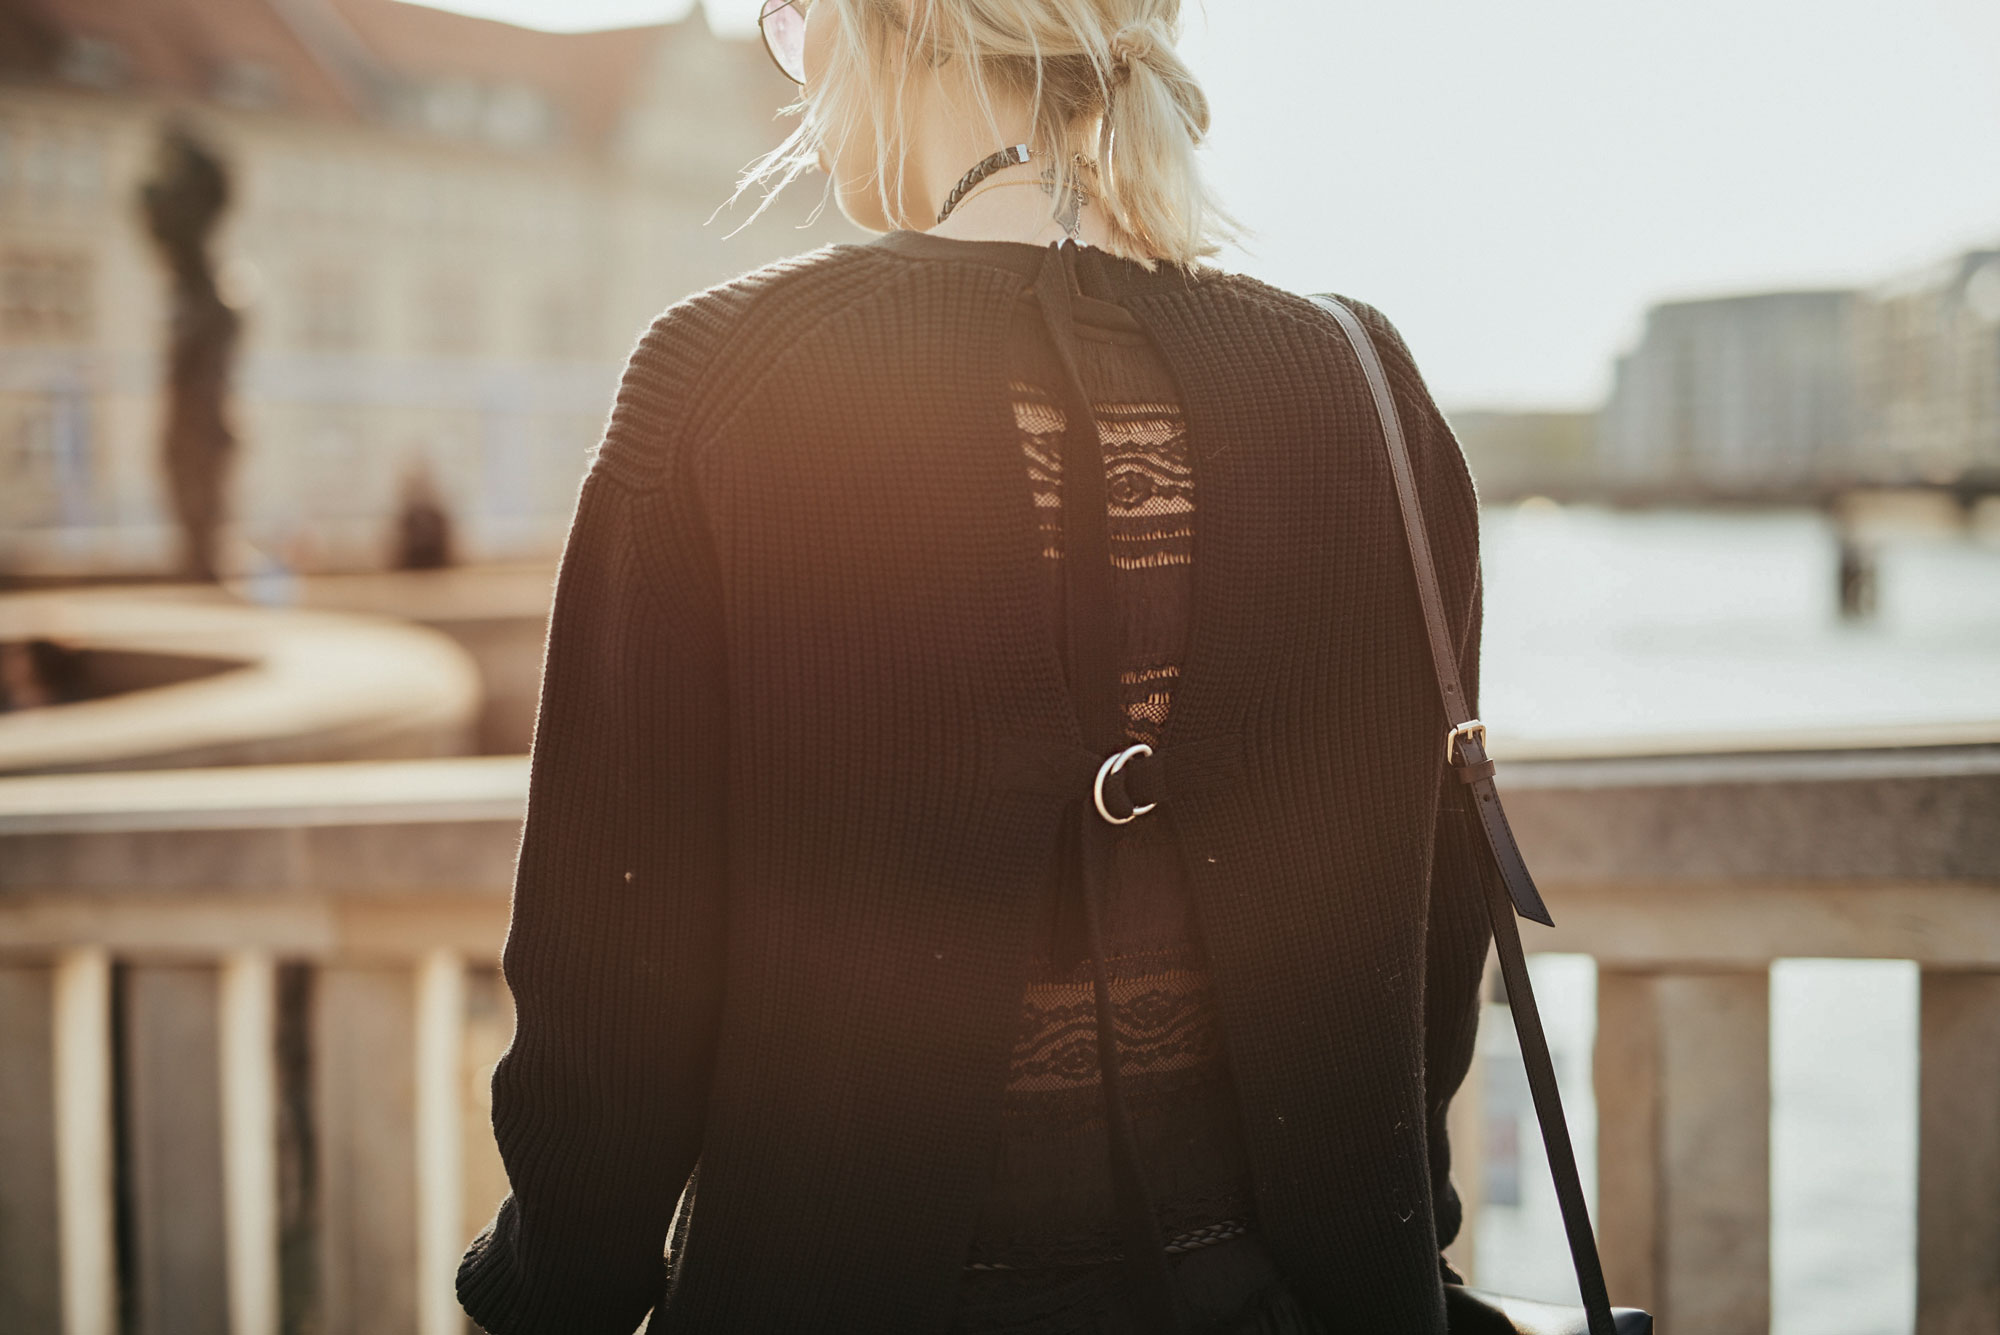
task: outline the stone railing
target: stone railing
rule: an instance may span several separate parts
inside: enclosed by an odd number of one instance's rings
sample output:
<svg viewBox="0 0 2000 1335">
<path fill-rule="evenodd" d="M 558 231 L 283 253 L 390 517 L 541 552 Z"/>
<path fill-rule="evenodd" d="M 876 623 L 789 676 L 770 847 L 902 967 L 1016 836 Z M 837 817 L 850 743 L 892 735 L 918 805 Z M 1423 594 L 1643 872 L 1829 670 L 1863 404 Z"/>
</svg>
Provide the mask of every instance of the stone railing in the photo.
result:
<svg viewBox="0 0 2000 1335">
<path fill-rule="evenodd" d="M 0 1330 L 105 1335 L 122 1325 L 142 1332 L 319 1330 L 331 1335 L 464 1331 L 452 1292 L 453 1262 L 505 1188 L 485 1123 L 485 1081 L 512 1025 L 495 969 L 522 806 L 523 761 L 499 758 L 0 779 Z M 1919 1335 L 2000 1330 L 2000 745 L 1514 762 L 1503 771 L 1516 828 L 1562 925 L 1531 932 L 1530 947 L 1596 957 L 1599 1223 L 1615 1294 L 1659 1313 L 1663 1332 L 1748 1335 L 1770 1326 L 1768 966 L 1782 956 L 1915 959 L 1923 968 L 1918 1249 Z"/>
<path fill-rule="evenodd" d="M 1554 932 L 1529 927 L 1529 949 L 1586 953 L 1598 963 L 1594 1081 L 1597 1106 L 1598 1224 L 1608 1281 L 1619 1301 L 1651 1308 L 1666 1332 L 1765 1332 L 1770 1319 L 1769 968 L 1780 957 L 1912 959 L 1922 968 L 1917 1246 L 1917 1335 L 2000 1329 L 2000 746 L 1967 744 L 1835 752 L 1530 762 L 1506 767 L 1509 814 L 1559 920 Z"/>
<path fill-rule="evenodd" d="M 0 1330 L 95 1335 L 208 1331 L 458 1335 L 466 1329 L 451 1288 L 456 1256 L 506 1189 L 484 1116 L 485 1081 L 512 1028 L 496 967 L 526 786 L 521 757 L 50 776 L 0 780 L 0 1215 Z"/>
</svg>

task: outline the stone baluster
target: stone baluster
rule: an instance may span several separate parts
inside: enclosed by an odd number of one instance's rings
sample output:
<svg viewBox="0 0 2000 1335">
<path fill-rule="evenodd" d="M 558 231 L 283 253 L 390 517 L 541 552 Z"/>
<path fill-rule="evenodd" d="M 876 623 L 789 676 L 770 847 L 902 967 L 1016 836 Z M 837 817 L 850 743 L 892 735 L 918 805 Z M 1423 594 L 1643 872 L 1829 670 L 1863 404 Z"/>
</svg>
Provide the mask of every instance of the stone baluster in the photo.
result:
<svg viewBox="0 0 2000 1335">
<path fill-rule="evenodd" d="M 231 1335 L 278 1335 L 280 1320 L 278 1136 L 275 1042 L 276 971 L 270 955 L 249 949 L 228 957 L 220 972 L 218 1022 L 227 1300 Z"/>
<path fill-rule="evenodd" d="M 111 965 L 103 948 L 84 947 L 65 952 L 57 961 L 53 981 L 53 1078 L 57 1195 L 57 1228 L 63 1335 L 114 1335 L 118 1328 L 118 1280 L 114 1194 L 113 1067 Z"/>
<path fill-rule="evenodd" d="M 465 1244 L 463 1076 L 466 985 L 464 962 L 456 951 L 444 947 L 428 953 L 417 966 L 415 1046 L 415 1121 L 417 1205 L 418 1335 L 462 1335 L 466 1321 L 455 1295 L 456 1266 Z"/>
<path fill-rule="evenodd" d="M 1599 1125 L 1599 1231 L 1608 1284 L 1616 1302 L 1652 1310 L 1663 1329 L 1704 1332 L 1708 1335 L 1767 1335 L 1770 1323 L 1769 1086 L 1769 986 L 1767 970 L 1705 973 L 1600 969 L 1594 1073 Z"/>
</svg>

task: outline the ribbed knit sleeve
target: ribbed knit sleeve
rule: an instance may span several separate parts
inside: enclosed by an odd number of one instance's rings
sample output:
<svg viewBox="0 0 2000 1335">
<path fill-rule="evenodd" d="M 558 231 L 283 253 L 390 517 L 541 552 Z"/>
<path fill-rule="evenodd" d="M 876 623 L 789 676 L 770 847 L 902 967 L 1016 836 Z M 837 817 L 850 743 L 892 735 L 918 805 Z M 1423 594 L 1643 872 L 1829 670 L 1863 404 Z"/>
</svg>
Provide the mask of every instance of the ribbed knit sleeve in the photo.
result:
<svg viewBox="0 0 2000 1335">
<path fill-rule="evenodd" d="M 1473 1062 L 1483 971 L 1491 939 L 1482 880 L 1492 863 L 1468 788 L 1447 766 L 1440 771 L 1427 926 L 1425 1018 L 1425 1093 L 1432 1204 L 1440 1247 L 1451 1244 L 1463 1224 L 1463 1209 L 1451 1179 L 1447 1111 Z M 1451 631 L 1458 641 L 1457 667 L 1468 710 L 1478 716 L 1483 590 L 1479 564 L 1477 496 L 1459 444 L 1419 373 L 1412 353 L 1392 323 L 1373 307 L 1353 302 L 1378 343 L 1407 434 Z"/>
<path fill-rule="evenodd" d="M 1480 985 L 1490 937 L 1482 883 L 1492 860 L 1472 806 L 1471 789 L 1447 766 L 1441 773 L 1433 852 L 1428 921 L 1426 984 L 1426 1111 L 1433 1208 L 1441 1248 L 1456 1239 L 1463 1222 L 1462 1204 L 1450 1177 L 1451 1155 L 1446 1125 L 1448 1106 L 1467 1074 L 1473 1059 L 1480 1008 Z M 1470 621 L 1459 669 L 1469 706 L 1476 711 L 1482 590 L 1474 586 Z"/>
<path fill-rule="evenodd" d="M 458 1271 L 459 1298 L 470 1315 L 493 1335 L 630 1335 L 662 1293 L 664 1236 L 700 1148 L 721 1001 L 725 907 L 725 689 L 717 575 L 698 505 L 658 462 L 672 457 L 679 391 L 658 327 L 629 367 L 606 439 L 583 486 L 560 569 L 549 631 L 527 809 L 502 968 L 518 1009 L 515 1039 L 493 1075 L 493 1125 L 512 1191 L 470 1247 Z"/>
</svg>

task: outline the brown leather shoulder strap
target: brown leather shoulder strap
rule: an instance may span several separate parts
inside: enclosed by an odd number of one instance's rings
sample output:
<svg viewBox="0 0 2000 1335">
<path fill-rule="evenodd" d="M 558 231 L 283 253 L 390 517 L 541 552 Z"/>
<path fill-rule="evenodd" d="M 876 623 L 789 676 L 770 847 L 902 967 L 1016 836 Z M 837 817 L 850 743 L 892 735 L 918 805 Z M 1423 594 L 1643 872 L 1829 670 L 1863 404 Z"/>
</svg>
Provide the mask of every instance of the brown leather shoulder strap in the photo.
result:
<svg viewBox="0 0 2000 1335">
<path fill-rule="evenodd" d="M 1403 527 L 1415 572 L 1443 708 L 1448 723 L 1455 727 L 1473 720 L 1457 670 L 1457 657 L 1451 636 L 1402 424 L 1376 346 L 1353 311 L 1338 301 L 1317 296 L 1311 298 L 1330 312 L 1340 324 L 1366 375 L 1385 441 L 1404 522 Z"/>
<path fill-rule="evenodd" d="M 1316 295 L 1310 299 L 1334 316 L 1366 375 L 1388 453 L 1447 727 L 1443 737 L 1444 751 L 1459 779 L 1472 787 L 1474 804 L 1501 877 L 1518 913 L 1550 927 L 1553 920 L 1518 849 L 1493 782 L 1494 765 L 1485 752 L 1486 735 L 1483 724 L 1473 718 L 1463 690 L 1405 435 L 1378 351 L 1365 327 L 1351 309 L 1333 298 Z"/>
<path fill-rule="evenodd" d="M 1471 787 L 1499 878 L 1482 877 L 1499 959 L 1588 1320 L 1590 1335 L 1617 1334 L 1546 1038 L 1529 979 L 1515 911 L 1547 925 L 1553 925 L 1514 842 L 1493 780 L 1494 766 L 1484 752 L 1484 728 L 1475 729 L 1463 692 L 1400 417 L 1374 341 L 1353 311 L 1337 299 L 1314 294 L 1311 299 L 1334 316 L 1367 377 L 1392 468 L 1448 728 L 1447 761 Z"/>
</svg>

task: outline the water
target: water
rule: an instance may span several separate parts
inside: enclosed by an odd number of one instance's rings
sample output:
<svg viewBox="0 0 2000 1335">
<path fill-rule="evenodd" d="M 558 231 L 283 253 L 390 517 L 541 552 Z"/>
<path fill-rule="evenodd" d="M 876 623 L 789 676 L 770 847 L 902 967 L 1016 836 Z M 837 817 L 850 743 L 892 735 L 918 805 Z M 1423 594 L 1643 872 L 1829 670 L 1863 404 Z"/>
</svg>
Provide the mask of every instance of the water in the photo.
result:
<svg viewBox="0 0 2000 1335">
<path fill-rule="evenodd" d="M 1773 1109 L 1772 1181 L 1774 1329 L 1781 1335 L 1906 1335 L 1914 1326 L 1919 970 L 1908 961 L 1785 960 L 1772 973 Z"/>
<path fill-rule="evenodd" d="M 1481 706 L 1504 762 L 1508 741 L 1549 746 L 1589 739 L 1783 734 L 1808 739 L 1859 728 L 1943 728 L 1973 722 L 2000 736 L 2000 550 L 1961 535 L 1905 533 L 1880 549 L 1878 614 L 1867 622 L 1843 623 L 1837 612 L 1834 532 L 1813 512 L 1635 514 L 1528 506 L 1488 512 L 1483 518 L 1487 601 Z M 1906 1335 L 1914 1329 L 1918 970 L 1905 961 L 1783 960 L 1772 969 L 1772 1330 L 1779 1335 Z M 1518 1203 L 1489 1203 L 1475 1222 L 1480 1283 L 1527 1296 L 1575 1302 L 1575 1287 L 1505 1009 L 1489 1008 L 1479 1067 L 1486 1089 L 1489 1144 L 1518 1143 L 1518 1162 L 1489 1168 L 1488 1194 L 1518 1187 Z M 1595 1196 L 1594 1111 L 1589 1091 L 1596 975 L 1588 958 L 1547 955 L 1532 960 L 1588 1190 Z"/>
<path fill-rule="evenodd" d="M 1760 733 L 2000 722 L 2000 548 L 1955 536 L 1906 535 L 1886 542 L 1880 553 L 1878 615 L 1866 622 L 1844 623 L 1837 612 L 1835 536 L 1816 512 L 1616 512 L 1588 507 L 1529 507 L 1489 510 L 1482 518 L 1487 594 L 1481 713 L 1494 728 L 1498 750 L 1509 737 L 1542 740 L 1744 732 Z"/>
</svg>

